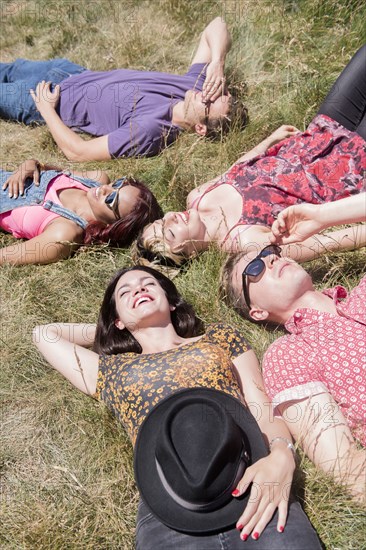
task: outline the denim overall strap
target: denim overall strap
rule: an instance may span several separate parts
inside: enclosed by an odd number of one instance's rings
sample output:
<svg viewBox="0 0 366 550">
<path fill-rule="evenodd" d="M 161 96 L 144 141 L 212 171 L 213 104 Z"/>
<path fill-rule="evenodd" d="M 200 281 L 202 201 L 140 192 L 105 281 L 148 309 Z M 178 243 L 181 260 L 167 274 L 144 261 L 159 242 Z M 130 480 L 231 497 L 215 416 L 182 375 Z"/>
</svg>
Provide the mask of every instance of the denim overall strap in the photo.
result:
<svg viewBox="0 0 366 550">
<path fill-rule="evenodd" d="M 59 205 L 49 200 L 48 200 L 43 203 L 43 208 L 61 216 L 72 221 L 85 230 L 89 222 L 80 216 L 70 210 Z"/>
<path fill-rule="evenodd" d="M 47 199 L 43 205 L 44 208 L 63 217 L 72 221 L 85 230 L 89 222 L 80 216 L 73 212 Z M 101 186 L 100 184 L 94 180 L 75 175 L 69 171 L 63 171 L 62 173 L 72 179 L 81 183 L 87 187 L 92 188 Z"/>
<path fill-rule="evenodd" d="M 8 191 L 0 189 L 0 213 L 7 212 L 16 208 L 27 206 L 42 206 L 47 210 L 59 215 L 74 222 L 84 230 L 88 224 L 86 220 L 72 211 L 49 200 L 44 201 L 45 196 L 49 182 L 62 173 L 90 188 L 99 187 L 99 183 L 91 179 L 73 175 L 68 171 L 62 172 L 54 170 L 42 171 L 40 177 L 40 185 L 36 187 L 30 177 L 26 180 L 24 194 L 15 199 L 9 198 Z M 13 173 L 12 172 L 0 171 L 0 187 Z"/>
<path fill-rule="evenodd" d="M 71 171 L 66 171 L 66 170 L 62 172 L 62 173 L 74 180 L 77 181 L 90 188 L 99 187 L 100 183 L 88 178 L 86 178 L 79 176 L 74 175 Z"/>
</svg>

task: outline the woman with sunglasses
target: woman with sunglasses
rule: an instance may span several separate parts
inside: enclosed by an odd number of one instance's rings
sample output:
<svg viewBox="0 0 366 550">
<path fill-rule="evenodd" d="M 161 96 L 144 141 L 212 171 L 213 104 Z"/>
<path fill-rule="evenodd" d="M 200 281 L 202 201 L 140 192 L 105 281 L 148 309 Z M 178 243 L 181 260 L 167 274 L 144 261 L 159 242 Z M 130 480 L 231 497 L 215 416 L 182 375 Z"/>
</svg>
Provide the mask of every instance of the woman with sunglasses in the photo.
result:
<svg viewBox="0 0 366 550">
<path fill-rule="evenodd" d="M 286 125 L 282 126 L 251 151 L 242 156 L 225 174 L 191 191 L 187 199 L 187 210 L 183 212 L 171 212 L 144 229 L 136 244 L 137 256 L 143 257 L 142 262 L 160 262 L 176 268 L 210 247 L 211 242 L 217 244 L 221 250 L 233 253 L 250 250 L 254 245 L 258 251 L 271 242 L 271 225 L 282 210 L 289 206 L 304 203 L 320 204 L 338 200 L 361 192 L 364 188 L 364 171 L 366 164 L 366 78 L 365 74 L 366 50 L 365 45 L 355 55 L 338 79 L 305 132 L 301 132 L 293 126 Z M 366 241 L 366 232 L 364 228 L 356 234 L 348 229 L 335 231 L 328 235 L 317 235 L 299 244 L 289 246 L 284 252 L 288 256 L 298 261 L 306 261 L 330 250 L 345 250 L 364 245 Z"/>
<path fill-rule="evenodd" d="M 16 265 L 25 264 L 46 264 L 68 257 L 80 244 L 107 243 L 117 247 L 129 245 L 143 227 L 161 216 L 161 210 L 153 194 L 143 183 L 126 177 L 111 183 L 106 173 L 101 171 L 69 172 L 53 166 L 43 165 L 36 160 L 31 159 L 22 163 L 14 173 L 0 170 L 0 228 L 19 239 L 28 240 L 0 249 L 0 264 L 9 263 Z"/>
</svg>

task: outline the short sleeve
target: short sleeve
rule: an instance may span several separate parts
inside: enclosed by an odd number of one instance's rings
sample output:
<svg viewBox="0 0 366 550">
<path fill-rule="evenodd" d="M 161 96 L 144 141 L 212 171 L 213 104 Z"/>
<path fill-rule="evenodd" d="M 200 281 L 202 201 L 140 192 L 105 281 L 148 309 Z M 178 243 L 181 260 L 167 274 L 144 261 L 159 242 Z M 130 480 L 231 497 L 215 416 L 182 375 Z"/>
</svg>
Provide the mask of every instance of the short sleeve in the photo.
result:
<svg viewBox="0 0 366 550">
<path fill-rule="evenodd" d="M 302 399 L 320 393 L 324 393 L 327 389 L 318 370 L 317 366 L 311 353 L 291 336 L 285 336 L 275 341 L 268 349 L 263 358 L 262 371 L 266 391 L 273 403 L 274 410 L 279 405 L 289 401 Z"/>
<path fill-rule="evenodd" d="M 202 77 L 204 80 L 206 76 L 207 63 L 196 63 L 192 65 L 191 65 L 189 69 L 185 74 L 184 76 L 198 77 Z"/>
<path fill-rule="evenodd" d="M 116 158 L 124 156 L 128 157 L 147 156 L 152 156 L 158 154 L 165 145 L 164 131 L 160 126 L 155 119 L 151 120 L 145 119 L 143 123 L 137 120 L 131 121 L 127 126 L 123 126 L 108 134 L 108 150 L 112 158 Z M 168 141 L 173 141 L 173 135 L 169 137 Z"/>
<path fill-rule="evenodd" d="M 219 345 L 222 349 L 226 350 L 232 359 L 233 359 L 250 350 L 251 348 L 246 339 L 244 338 L 239 330 L 229 325 L 221 323 L 221 324 L 210 325 L 207 329 L 206 334 L 210 341 Z"/>
</svg>

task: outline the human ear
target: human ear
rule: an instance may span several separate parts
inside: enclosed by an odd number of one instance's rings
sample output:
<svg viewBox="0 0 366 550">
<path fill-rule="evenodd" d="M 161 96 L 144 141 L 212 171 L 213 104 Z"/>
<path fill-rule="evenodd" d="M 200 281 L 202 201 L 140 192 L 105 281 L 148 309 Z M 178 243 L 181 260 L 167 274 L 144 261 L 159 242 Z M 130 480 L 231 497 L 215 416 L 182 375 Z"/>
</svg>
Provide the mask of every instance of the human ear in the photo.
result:
<svg viewBox="0 0 366 550">
<path fill-rule="evenodd" d="M 263 321 L 267 320 L 269 316 L 269 312 L 268 311 L 257 308 L 251 308 L 249 312 L 250 317 L 254 320 L 257 321 Z"/>
<path fill-rule="evenodd" d="M 194 127 L 196 133 L 201 136 L 205 136 L 207 133 L 207 127 L 206 125 L 201 123 L 196 123 Z"/>
<path fill-rule="evenodd" d="M 114 323 L 115 325 L 119 330 L 123 330 L 125 327 L 125 325 L 118 319 L 116 319 Z"/>
</svg>

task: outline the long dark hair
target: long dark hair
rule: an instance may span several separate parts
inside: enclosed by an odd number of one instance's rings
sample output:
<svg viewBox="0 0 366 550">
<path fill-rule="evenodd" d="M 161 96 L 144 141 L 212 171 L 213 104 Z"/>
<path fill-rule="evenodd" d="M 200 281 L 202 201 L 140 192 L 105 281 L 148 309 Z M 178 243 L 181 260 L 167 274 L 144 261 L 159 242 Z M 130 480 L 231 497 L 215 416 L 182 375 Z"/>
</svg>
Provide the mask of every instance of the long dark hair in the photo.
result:
<svg viewBox="0 0 366 550">
<path fill-rule="evenodd" d="M 176 287 L 172 281 L 160 272 L 147 266 L 135 266 L 128 268 L 124 268 L 118 271 L 113 277 L 107 287 L 101 307 L 97 324 L 96 334 L 93 349 L 99 354 L 115 354 L 131 352 L 142 353 L 142 349 L 140 345 L 126 327 L 122 331 L 115 326 L 115 322 L 118 317 L 114 295 L 116 286 L 121 276 L 130 271 L 136 270 L 145 272 L 153 276 L 157 281 L 166 294 L 169 304 L 175 307 L 175 310 L 171 312 L 171 317 L 172 323 L 178 335 L 184 338 L 195 337 L 203 332 L 203 323 L 196 315 L 192 306 L 186 302 L 178 292 Z"/>
<path fill-rule="evenodd" d="M 126 216 L 111 224 L 107 224 L 97 221 L 89 223 L 85 231 L 84 238 L 84 244 L 93 244 L 108 243 L 112 246 L 117 247 L 126 247 L 130 245 L 142 228 L 163 216 L 163 212 L 155 197 L 151 191 L 145 184 L 140 181 L 129 178 L 124 185 L 130 185 L 139 189 L 139 195 L 138 200 L 133 210 Z"/>
</svg>

